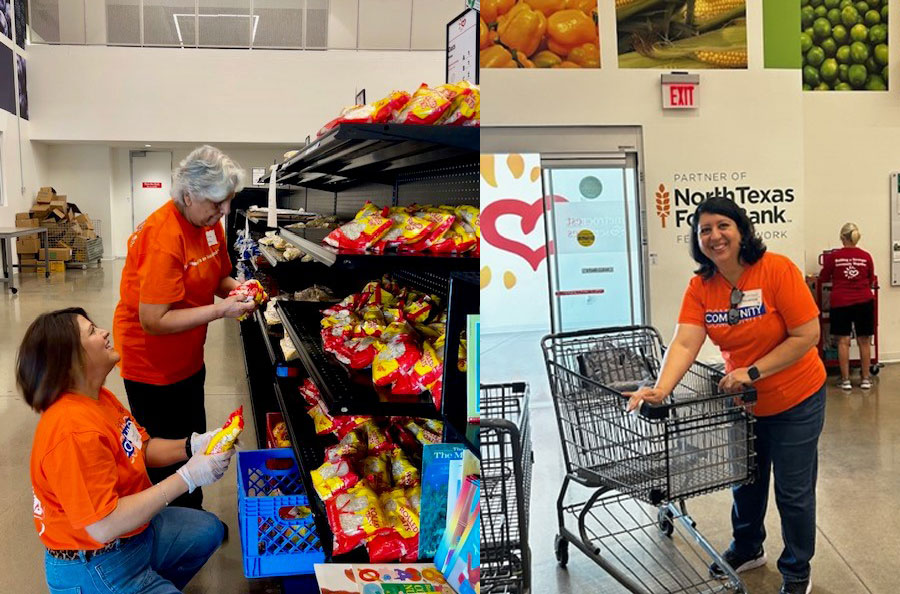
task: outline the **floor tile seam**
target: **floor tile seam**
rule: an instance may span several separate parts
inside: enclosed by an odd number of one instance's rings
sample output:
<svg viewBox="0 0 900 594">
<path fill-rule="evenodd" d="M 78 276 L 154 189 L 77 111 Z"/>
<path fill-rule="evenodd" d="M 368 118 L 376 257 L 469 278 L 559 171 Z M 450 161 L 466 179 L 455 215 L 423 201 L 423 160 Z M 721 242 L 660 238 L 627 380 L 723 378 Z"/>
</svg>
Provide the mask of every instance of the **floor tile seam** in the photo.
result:
<svg viewBox="0 0 900 594">
<path fill-rule="evenodd" d="M 816 527 L 818 532 L 828 543 L 837 555 L 846 566 L 850 572 L 860 583 L 867 593 L 874 594 L 863 578 L 844 556 L 837 546 L 828 536 L 817 522 Z"/>
</svg>

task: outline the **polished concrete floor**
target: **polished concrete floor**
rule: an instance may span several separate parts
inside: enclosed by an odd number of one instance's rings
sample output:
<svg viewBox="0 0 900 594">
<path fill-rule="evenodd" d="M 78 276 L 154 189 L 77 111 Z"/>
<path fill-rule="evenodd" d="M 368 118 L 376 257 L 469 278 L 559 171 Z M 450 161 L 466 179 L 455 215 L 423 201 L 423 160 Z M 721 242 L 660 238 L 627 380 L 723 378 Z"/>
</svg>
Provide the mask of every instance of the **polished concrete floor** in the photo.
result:
<svg viewBox="0 0 900 594">
<path fill-rule="evenodd" d="M 99 269 L 69 270 L 63 275 L 52 275 L 49 280 L 30 272 L 20 275 L 20 292 L 15 297 L 0 284 L 0 399 L 0 546 L 0 593 L 19 594 L 46 592 L 41 544 L 35 532 L 31 514 L 32 501 L 29 474 L 29 460 L 32 437 L 38 418 L 24 403 L 16 390 L 14 376 L 15 351 L 27 326 L 39 313 L 68 306 L 82 306 L 100 327 L 110 328 L 118 294 L 119 279 L 123 260 L 104 262 Z M 231 527 L 230 539 L 211 559 L 184 591 L 190 594 L 246 593 L 263 594 L 280 592 L 280 586 L 267 580 L 248 580 L 243 577 L 242 558 L 237 516 L 234 464 L 222 481 L 204 489 L 204 507 L 217 515 Z M 234 320 L 221 320 L 210 324 L 206 347 L 206 408 L 209 427 L 221 424 L 230 412 L 242 404 L 246 412 L 250 407 L 238 326 Z M 123 382 L 115 369 L 108 378 L 107 385 L 127 407 Z M 245 448 L 255 448 L 256 439 L 253 424 L 248 422 L 241 439 Z"/>
<path fill-rule="evenodd" d="M 828 383 L 826 423 L 820 442 L 816 555 L 812 563 L 813 592 L 820 594 L 895 594 L 900 592 L 900 398 L 900 365 L 888 365 L 882 370 L 874 388 L 866 393 L 855 387 L 851 393 L 842 393 L 831 376 Z M 522 365 L 527 356 L 505 357 L 516 373 L 508 374 L 498 367 L 513 344 L 508 338 L 494 341 L 496 351 L 487 356 L 483 352 L 485 381 L 530 380 L 533 385 L 531 418 L 535 461 L 530 514 L 533 563 L 533 593 L 624 593 L 628 591 L 572 545 L 567 570 L 560 569 L 555 561 L 553 536 L 557 533 L 556 500 L 565 470 L 554 413 L 546 387 L 546 380 L 540 365 Z M 700 532 L 720 551 L 730 542 L 730 491 L 724 491 L 688 500 L 688 509 Z M 753 594 L 777 594 L 781 579 L 775 564 L 782 548 L 779 518 L 772 494 L 767 519 L 768 540 L 765 545 L 770 560 L 764 567 L 742 574 L 748 591 Z M 540 357 L 534 349 L 517 346 L 514 352 Z M 583 500 L 588 491 L 575 489 L 571 501 L 581 494 Z M 523 338 L 539 340 L 539 335 L 527 334 Z M 643 553 L 634 550 L 640 564 Z"/>
</svg>

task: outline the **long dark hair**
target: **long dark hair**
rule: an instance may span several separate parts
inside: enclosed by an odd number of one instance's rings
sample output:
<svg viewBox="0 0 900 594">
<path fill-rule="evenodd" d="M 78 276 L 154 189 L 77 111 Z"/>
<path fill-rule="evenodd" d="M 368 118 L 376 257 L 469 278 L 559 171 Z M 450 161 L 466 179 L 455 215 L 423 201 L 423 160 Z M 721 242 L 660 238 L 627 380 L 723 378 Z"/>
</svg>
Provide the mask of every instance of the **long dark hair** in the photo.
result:
<svg viewBox="0 0 900 594">
<path fill-rule="evenodd" d="M 82 308 L 72 307 L 42 314 L 33 321 L 27 330 L 17 353 L 16 366 L 16 382 L 26 401 L 36 412 L 43 412 L 55 402 L 61 394 L 72 387 L 84 369 L 85 354 L 81 342 L 81 335 L 77 317 L 82 316 L 90 320 L 86 312 Z"/>
<path fill-rule="evenodd" d="M 716 214 L 727 217 L 735 222 L 741 236 L 739 256 L 741 261 L 748 265 L 757 262 L 763 255 L 767 249 L 763 242 L 756 233 L 753 223 L 747 215 L 745 209 L 741 208 L 731 199 L 720 197 L 713 197 L 705 200 L 698 205 L 693 215 L 692 222 L 691 247 L 691 256 L 700 266 L 694 272 L 706 279 L 712 278 L 717 269 L 714 263 L 702 253 L 698 238 L 699 220 L 701 214 Z"/>
</svg>

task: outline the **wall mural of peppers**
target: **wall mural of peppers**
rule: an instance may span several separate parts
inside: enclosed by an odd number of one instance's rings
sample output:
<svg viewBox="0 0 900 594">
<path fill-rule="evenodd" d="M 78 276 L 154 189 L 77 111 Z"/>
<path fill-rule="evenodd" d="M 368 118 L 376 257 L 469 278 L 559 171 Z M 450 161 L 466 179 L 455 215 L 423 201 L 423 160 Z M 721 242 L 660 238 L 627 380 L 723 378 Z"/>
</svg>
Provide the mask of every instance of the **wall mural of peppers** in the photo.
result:
<svg viewBox="0 0 900 594">
<path fill-rule="evenodd" d="M 616 6 L 619 68 L 709 69 L 714 68 L 747 69 L 746 0 L 615 0 Z"/>
<path fill-rule="evenodd" d="M 801 25 L 800 42 L 803 59 L 803 90 L 863 90 L 886 91 L 888 87 L 888 0 L 801 0 Z"/>
<path fill-rule="evenodd" d="M 485 68 L 600 68 L 600 62 L 597 0 L 481 0 L 480 38 L 480 67 Z"/>
</svg>

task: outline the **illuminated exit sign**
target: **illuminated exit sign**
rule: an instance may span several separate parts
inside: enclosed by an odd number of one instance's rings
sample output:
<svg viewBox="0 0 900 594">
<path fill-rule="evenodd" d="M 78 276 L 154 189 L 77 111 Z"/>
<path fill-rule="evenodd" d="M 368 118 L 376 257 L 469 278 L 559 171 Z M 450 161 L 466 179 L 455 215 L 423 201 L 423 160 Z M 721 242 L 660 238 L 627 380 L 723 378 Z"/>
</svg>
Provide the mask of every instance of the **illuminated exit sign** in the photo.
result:
<svg viewBox="0 0 900 594">
<path fill-rule="evenodd" d="M 699 105 L 699 75 L 695 74 L 679 73 L 661 74 L 662 104 L 663 109 L 696 109 Z"/>
</svg>

